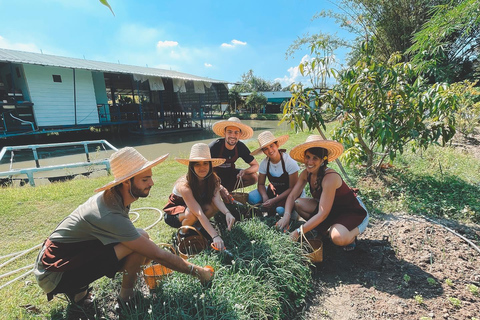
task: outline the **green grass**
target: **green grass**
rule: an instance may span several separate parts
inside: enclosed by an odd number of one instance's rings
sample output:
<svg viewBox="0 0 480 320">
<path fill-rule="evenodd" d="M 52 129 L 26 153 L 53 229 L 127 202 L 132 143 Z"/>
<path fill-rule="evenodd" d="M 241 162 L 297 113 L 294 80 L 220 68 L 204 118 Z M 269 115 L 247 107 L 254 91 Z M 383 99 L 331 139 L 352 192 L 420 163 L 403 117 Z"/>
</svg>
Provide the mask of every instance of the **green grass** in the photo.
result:
<svg viewBox="0 0 480 320">
<path fill-rule="evenodd" d="M 472 157 L 458 152 L 451 148 L 432 147 L 423 152 L 407 152 L 395 160 L 394 166 L 377 176 L 366 176 L 363 167 L 357 166 L 346 168 L 349 176 L 354 182 L 372 215 L 379 217 L 386 213 L 401 212 L 477 222 L 480 222 L 480 162 Z M 43 186 L 0 189 L 0 235 L 0 257 L 32 247 L 43 242 L 48 235 L 63 218 L 94 194 L 93 190 L 110 181 L 111 176 L 92 179 L 80 179 Z M 215 310 L 224 310 L 226 315 L 234 314 L 239 319 L 252 310 L 258 310 L 259 314 L 271 314 L 273 318 L 288 314 L 303 301 L 303 290 L 300 283 L 293 284 L 282 282 L 291 275 L 280 273 L 281 278 L 271 278 L 272 273 L 263 260 L 262 264 L 243 265 L 239 262 L 234 266 L 222 269 L 212 286 L 215 290 L 207 292 L 196 291 L 197 295 L 186 295 L 185 299 L 194 299 L 199 316 L 204 312 L 215 315 Z M 33 274 L 0 290 L 0 318 L 12 319 L 63 318 L 68 310 L 67 302 L 57 298 L 48 303 L 45 296 L 37 286 Z M 170 158 L 153 169 L 155 183 L 150 196 L 134 203 L 132 208 L 147 207 L 163 208 L 173 187 L 175 180 L 186 172 L 186 167 Z M 95 289 L 101 303 L 113 300 L 115 296 L 112 292 L 119 285 L 110 281 L 97 281 Z M 170 242 L 174 229 L 161 222 L 148 232 L 155 242 Z M 0 268 L 1 275 L 34 262 L 38 249 Z M 140 219 L 134 224 L 145 229 L 159 217 L 155 210 L 140 211 Z M 214 297 L 224 296 L 226 301 L 232 301 L 240 287 L 245 287 L 246 295 L 251 295 L 251 300 L 231 305 L 218 302 Z M 288 150 L 305 141 L 309 133 L 290 133 L 290 140 L 283 146 Z M 142 319 L 158 312 L 164 312 L 166 307 L 153 304 L 136 317 Z M 253 298 L 266 299 L 268 294 L 277 297 L 267 306 L 257 306 Z M 20 275 L 21 272 L 0 279 L 0 286 Z M 203 255 L 197 258 L 214 263 L 215 256 Z M 261 234 L 250 228 L 255 241 L 261 241 Z M 26 310 L 25 305 L 32 305 L 37 308 L 38 314 Z M 249 141 L 247 145 L 252 149 L 259 147 L 257 141 Z M 227 246 L 248 246 L 248 243 L 240 244 L 227 242 Z M 175 275 L 172 279 L 185 279 L 184 275 Z M 9 258 L 0 258 L 0 264 L 5 263 Z M 264 158 L 262 154 L 256 157 L 259 162 Z M 253 253 L 242 248 L 239 252 Z M 197 283 L 193 280 L 190 284 L 196 288 Z M 176 302 L 169 301 L 171 309 Z M 254 249 L 253 254 L 262 254 Z M 221 281 L 228 283 L 227 288 Z M 330 166 L 337 169 L 334 163 Z M 245 191 L 253 190 L 252 186 Z"/>
</svg>

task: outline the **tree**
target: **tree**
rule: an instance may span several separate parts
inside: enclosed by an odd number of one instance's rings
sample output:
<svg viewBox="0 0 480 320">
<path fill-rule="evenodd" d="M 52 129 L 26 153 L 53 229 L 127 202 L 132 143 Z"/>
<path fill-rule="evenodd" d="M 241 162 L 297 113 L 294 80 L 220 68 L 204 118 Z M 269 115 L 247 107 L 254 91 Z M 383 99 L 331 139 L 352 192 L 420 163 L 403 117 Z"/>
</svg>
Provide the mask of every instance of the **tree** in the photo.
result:
<svg viewBox="0 0 480 320">
<path fill-rule="evenodd" d="M 338 47 L 346 47 L 351 49 L 348 59 L 348 65 L 354 65 L 360 56 L 358 49 L 363 41 L 374 41 L 377 48 L 375 52 L 377 59 L 386 63 L 392 54 L 396 52 L 404 53 L 411 46 L 413 34 L 421 29 L 424 23 L 428 21 L 431 14 L 430 11 L 434 6 L 450 2 L 452 0 L 392 0 L 388 1 L 368 0 L 342 0 L 337 4 L 338 11 L 325 10 L 314 15 L 314 19 L 325 18 L 334 19 L 337 25 L 357 38 L 350 41 L 336 36 L 327 34 L 305 35 L 294 42 L 287 51 L 287 55 L 291 55 L 305 45 L 309 46 L 320 41 L 328 41 L 333 53 Z M 402 58 L 408 61 L 409 55 Z"/>
<path fill-rule="evenodd" d="M 255 91 L 254 91 L 247 97 L 246 101 L 246 105 L 251 109 L 251 113 L 260 113 L 262 107 L 266 105 L 267 101 L 267 98 L 262 94 Z"/>
<path fill-rule="evenodd" d="M 235 88 L 231 88 L 228 95 L 230 103 L 230 110 L 236 112 L 243 102 L 242 97 L 241 99 L 240 92 Z"/>
<path fill-rule="evenodd" d="M 432 18 L 424 25 L 423 29 L 416 33 L 413 39 L 414 43 L 408 51 L 408 53 L 414 55 L 412 62 L 418 66 L 420 71 L 430 77 L 432 82 L 441 81 L 445 81 L 451 83 L 468 79 L 472 80 L 476 79 L 475 72 L 480 72 L 479 60 L 480 38 L 480 13 L 478 0 L 465 0 L 463 1 L 456 1 L 435 7 L 432 11 L 433 13 Z"/>
<path fill-rule="evenodd" d="M 369 171 L 374 171 L 381 167 L 387 156 L 392 162 L 397 155 L 402 153 L 410 142 L 413 148 L 423 148 L 439 142 L 444 143 L 453 137 L 455 132 L 453 112 L 458 102 L 456 95 L 449 91 L 448 86 L 443 84 L 428 85 L 424 79 L 418 76 L 411 64 L 400 61 L 401 55 L 394 55 L 386 64 L 376 58 L 373 41 L 363 43 L 359 50 L 360 58 L 356 64 L 340 72 L 332 72 L 338 82 L 332 89 L 321 92 L 310 88 L 304 88 L 300 85 L 296 86 L 288 105 L 284 108 L 284 120 L 290 121 L 294 128 L 302 130 L 304 122 L 309 130 L 325 128 L 322 108 L 341 112 L 342 116 L 340 124 L 334 131 L 334 138 L 346 146 L 344 157 L 347 161 L 358 162 L 365 162 Z M 379 159 L 375 166 L 374 161 Z"/>
<path fill-rule="evenodd" d="M 282 87 L 280 83 L 276 82 L 268 81 L 262 78 L 258 77 L 254 75 L 253 70 L 249 70 L 249 71 L 241 76 L 242 80 L 240 83 L 233 86 L 232 89 L 240 93 L 247 93 L 255 91 L 259 92 L 262 91 L 281 91 Z"/>
</svg>

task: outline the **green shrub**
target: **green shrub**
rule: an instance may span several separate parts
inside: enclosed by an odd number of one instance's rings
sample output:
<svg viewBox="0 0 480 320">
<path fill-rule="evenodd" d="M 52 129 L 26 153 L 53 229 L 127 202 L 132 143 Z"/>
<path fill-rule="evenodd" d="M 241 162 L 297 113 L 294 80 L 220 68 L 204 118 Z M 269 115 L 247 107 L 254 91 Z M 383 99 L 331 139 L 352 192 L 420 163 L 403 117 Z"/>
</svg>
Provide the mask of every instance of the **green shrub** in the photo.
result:
<svg viewBox="0 0 480 320">
<path fill-rule="evenodd" d="M 151 296 L 138 304 L 138 308 L 130 313 L 127 318 L 138 320 L 140 315 L 148 315 L 154 319 L 292 319 L 299 313 L 311 286 L 310 270 L 298 243 L 291 242 L 286 235 L 277 231 L 266 222 L 258 219 L 252 219 L 236 224 L 232 230 L 223 237 L 227 248 L 234 255 L 233 259 L 226 254 L 207 250 L 192 259 L 195 264 L 214 266 L 215 276 L 209 285 L 202 286 L 197 279 L 178 273 L 173 273 L 163 280 Z"/>
</svg>

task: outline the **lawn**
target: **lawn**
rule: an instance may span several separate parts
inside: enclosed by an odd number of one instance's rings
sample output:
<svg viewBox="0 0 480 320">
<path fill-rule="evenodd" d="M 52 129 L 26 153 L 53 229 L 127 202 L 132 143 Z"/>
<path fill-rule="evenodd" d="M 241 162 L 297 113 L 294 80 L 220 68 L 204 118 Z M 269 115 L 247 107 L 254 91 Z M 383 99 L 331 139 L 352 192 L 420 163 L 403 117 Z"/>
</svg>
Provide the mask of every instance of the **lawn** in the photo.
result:
<svg viewBox="0 0 480 320">
<path fill-rule="evenodd" d="M 0 249 L 1 287 L 0 314 L 9 319 L 49 318 L 53 315 L 62 315 L 67 307 L 66 301 L 56 298 L 49 303 L 36 284 L 33 274 L 7 285 L 5 284 L 29 269 L 26 269 L 11 275 L 7 273 L 34 263 L 38 248 L 11 262 L 8 255 L 28 249 L 40 244 L 63 218 L 92 195 L 94 189 L 110 181 L 111 177 L 106 176 L 92 179 L 76 179 L 71 181 L 35 187 L 1 188 L 0 224 Z M 460 153 L 452 147 L 432 147 L 425 151 L 413 153 L 409 151 L 397 158 L 392 167 L 377 176 L 365 176 L 363 168 L 359 166 L 346 168 L 348 174 L 360 190 L 364 200 L 374 216 L 380 216 L 385 213 L 403 211 L 409 214 L 424 214 L 458 220 L 464 220 L 480 223 L 480 204 L 477 196 L 480 190 L 480 161 L 470 155 Z M 176 179 L 187 171 L 185 167 L 172 159 L 168 159 L 153 170 L 156 185 L 152 188 L 150 196 L 133 203 L 132 208 L 152 207 L 162 209 L 166 202 Z M 154 242 L 169 242 L 174 230 L 161 221 L 148 231 Z M 158 211 L 148 210 L 137 210 L 140 215 L 134 225 L 144 228 L 150 225 L 158 219 Z M 309 133 L 296 133 L 290 132 L 290 140 L 283 146 L 288 150 L 304 141 Z M 238 282 L 238 273 L 232 273 L 228 283 Z M 259 146 L 254 140 L 247 143 L 251 150 Z M 104 293 L 106 284 L 102 283 L 96 295 Z M 258 282 L 258 274 L 254 274 L 249 283 Z M 263 155 L 258 155 L 257 160 L 263 159 Z M 336 168 L 335 163 L 330 166 Z"/>
</svg>

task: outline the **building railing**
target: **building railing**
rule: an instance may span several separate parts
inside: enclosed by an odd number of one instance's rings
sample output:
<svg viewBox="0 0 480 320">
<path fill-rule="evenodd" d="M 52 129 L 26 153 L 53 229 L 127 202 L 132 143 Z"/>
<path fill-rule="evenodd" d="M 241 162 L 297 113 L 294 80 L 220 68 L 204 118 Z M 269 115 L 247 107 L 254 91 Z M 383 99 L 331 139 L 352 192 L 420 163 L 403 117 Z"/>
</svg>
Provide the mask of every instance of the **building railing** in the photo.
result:
<svg viewBox="0 0 480 320">
<path fill-rule="evenodd" d="M 118 149 L 105 140 L 94 140 L 92 141 L 70 142 L 65 143 L 43 144 L 19 146 L 11 146 L 3 147 L 0 153 L 0 163 L 7 152 L 11 152 L 10 169 L 11 170 L 0 172 L 0 177 L 6 177 L 11 178 L 17 175 L 26 175 L 31 186 L 35 186 L 34 175 L 36 173 L 61 169 L 68 169 L 80 167 L 88 167 L 96 165 L 105 166 L 106 171 L 110 171 L 110 164 L 108 159 L 94 160 L 90 159 L 89 145 L 96 144 L 100 144 L 109 148 L 114 151 Z M 62 164 L 46 166 L 40 166 L 39 149 L 66 147 L 74 147 L 76 146 L 83 146 L 84 152 L 86 157 L 86 161 L 80 162 Z M 31 150 L 35 164 L 34 168 L 12 169 L 14 152 L 21 151 L 23 150 Z"/>
</svg>

